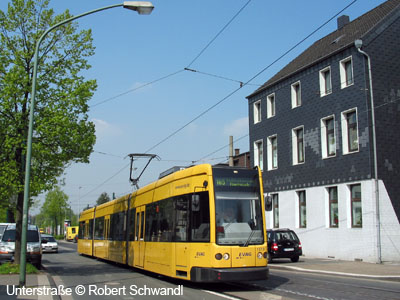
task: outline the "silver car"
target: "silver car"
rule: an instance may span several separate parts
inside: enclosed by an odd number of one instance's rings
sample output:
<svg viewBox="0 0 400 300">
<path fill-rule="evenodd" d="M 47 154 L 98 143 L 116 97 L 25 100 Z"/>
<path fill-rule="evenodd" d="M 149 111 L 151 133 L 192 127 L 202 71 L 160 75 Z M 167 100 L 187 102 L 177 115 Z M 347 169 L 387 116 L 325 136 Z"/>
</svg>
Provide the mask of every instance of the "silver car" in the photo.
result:
<svg viewBox="0 0 400 300">
<path fill-rule="evenodd" d="M 48 252 L 53 252 L 57 253 L 58 251 L 58 244 L 56 240 L 52 235 L 46 234 L 41 234 L 42 251 L 43 253 Z"/>
<path fill-rule="evenodd" d="M 33 264 L 39 269 L 41 268 L 42 251 L 41 247 L 41 243 L 39 229 L 34 225 L 28 225 L 27 236 L 27 246 L 26 259 Z M 7 225 L 2 236 L 0 243 L 0 260 L 12 261 L 14 260 L 15 244 L 16 229 L 15 222 Z"/>
</svg>

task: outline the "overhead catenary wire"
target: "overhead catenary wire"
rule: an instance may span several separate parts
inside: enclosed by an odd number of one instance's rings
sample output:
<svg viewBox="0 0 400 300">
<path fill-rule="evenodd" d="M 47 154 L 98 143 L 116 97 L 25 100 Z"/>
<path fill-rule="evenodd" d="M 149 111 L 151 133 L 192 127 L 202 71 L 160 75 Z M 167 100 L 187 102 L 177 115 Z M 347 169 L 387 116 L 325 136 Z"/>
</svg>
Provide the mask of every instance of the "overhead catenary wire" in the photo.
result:
<svg viewBox="0 0 400 300">
<path fill-rule="evenodd" d="M 176 75 L 186 70 L 182 69 L 180 69 L 169 74 L 161 77 L 152 81 L 141 85 L 137 87 L 124 92 L 114 96 L 101 101 L 94 104 L 89 107 L 93 108 L 100 105 L 120 97 L 125 95 L 143 88 L 150 85 L 166 79 Z"/>
<path fill-rule="evenodd" d="M 190 68 L 193 64 L 207 49 L 222 33 L 240 14 L 247 6 L 252 0 L 250 0 L 246 2 L 239 10 L 226 24 L 210 41 L 187 66 L 186 68 Z"/>
</svg>

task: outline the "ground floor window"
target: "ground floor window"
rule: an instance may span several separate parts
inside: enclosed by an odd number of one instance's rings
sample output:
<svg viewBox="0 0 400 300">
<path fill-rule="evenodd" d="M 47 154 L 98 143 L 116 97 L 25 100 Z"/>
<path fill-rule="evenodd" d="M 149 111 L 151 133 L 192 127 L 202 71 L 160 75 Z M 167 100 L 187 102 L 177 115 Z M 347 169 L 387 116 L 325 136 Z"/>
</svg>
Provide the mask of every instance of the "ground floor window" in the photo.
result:
<svg viewBox="0 0 400 300">
<path fill-rule="evenodd" d="M 272 195 L 273 209 L 273 227 L 275 228 L 279 228 L 279 201 L 278 194 L 274 194 Z"/>
<path fill-rule="evenodd" d="M 306 228 L 307 224 L 306 203 L 306 195 L 305 191 L 298 191 L 297 194 L 298 194 L 299 208 L 299 227 L 302 228 Z"/>
<path fill-rule="evenodd" d="M 350 185 L 351 201 L 351 213 L 352 227 L 357 228 L 363 227 L 362 226 L 362 212 L 361 191 L 361 186 L 360 184 Z"/>
<path fill-rule="evenodd" d="M 328 225 L 332 228 L 338 228 L 339 224 L 339 219 L 338 221 L 339 216 L 338 205 L 338 198 L 337 187 L 330 187 L 329 189 L 328 187 L 329 199 L 329 213 L 330 225 Z"/>
</svg>

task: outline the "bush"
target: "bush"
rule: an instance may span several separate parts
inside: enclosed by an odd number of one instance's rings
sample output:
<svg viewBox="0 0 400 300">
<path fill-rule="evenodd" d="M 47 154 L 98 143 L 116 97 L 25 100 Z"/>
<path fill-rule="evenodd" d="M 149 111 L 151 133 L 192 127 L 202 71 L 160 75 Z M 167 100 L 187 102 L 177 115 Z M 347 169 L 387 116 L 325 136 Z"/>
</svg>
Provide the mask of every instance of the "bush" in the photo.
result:
<svg viewBox="0 0 400 300">
<path fill-rule="evenodd" d="M 54 238 L 58 240 L 63 240 L 64 239 L 64 235 L 55 235 Z"/>
</svg>

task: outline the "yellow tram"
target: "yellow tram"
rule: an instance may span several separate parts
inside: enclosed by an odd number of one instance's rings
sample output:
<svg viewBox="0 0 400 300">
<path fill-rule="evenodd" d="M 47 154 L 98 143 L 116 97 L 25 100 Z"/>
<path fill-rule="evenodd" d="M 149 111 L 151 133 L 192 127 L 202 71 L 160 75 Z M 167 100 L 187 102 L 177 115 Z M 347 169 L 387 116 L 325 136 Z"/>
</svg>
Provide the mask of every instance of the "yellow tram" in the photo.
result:
<svg viewBox="0 0 400 300">
<path fill-rule="evenodd" d="M 87 210 L 81 213 L 79 227 L 78 253 L 116 262 L 171 277 L 200 282 L 233 281 L 267 279 L 269 271 L 267 264 L 267 244 L 261 172 L 257 169 L 249 169 L 226 167 L 220 167 L 205 164 L 195 166 L 172 173 L 130 194 Z"/>
</svg>

